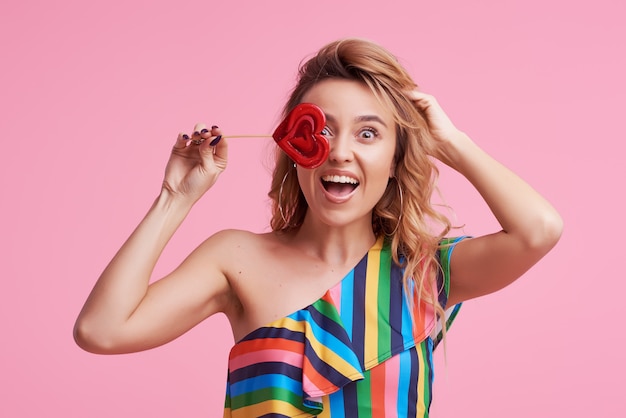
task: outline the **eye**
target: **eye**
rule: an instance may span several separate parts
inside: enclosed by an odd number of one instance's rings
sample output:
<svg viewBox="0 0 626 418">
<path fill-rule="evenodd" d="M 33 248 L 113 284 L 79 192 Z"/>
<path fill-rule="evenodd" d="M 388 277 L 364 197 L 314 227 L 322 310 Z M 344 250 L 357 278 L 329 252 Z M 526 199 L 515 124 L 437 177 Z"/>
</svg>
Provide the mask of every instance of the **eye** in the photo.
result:
<svg viewBox="0 0 626 418">
<path fill-rule="evenodd" d="M 378 132 L 374 129 L 368 127 L 361 130 L 358 135 L 360 139 L 368 140 L 372 140 L 378 137 L 379 136 Z"/>
<path fill-rule="evenodd" d="M 325 136 L 329 136 L 331 134 L 329 129 L 328 127 L 324 127 L 321 131 L 321 135 Z"/>
</svg>

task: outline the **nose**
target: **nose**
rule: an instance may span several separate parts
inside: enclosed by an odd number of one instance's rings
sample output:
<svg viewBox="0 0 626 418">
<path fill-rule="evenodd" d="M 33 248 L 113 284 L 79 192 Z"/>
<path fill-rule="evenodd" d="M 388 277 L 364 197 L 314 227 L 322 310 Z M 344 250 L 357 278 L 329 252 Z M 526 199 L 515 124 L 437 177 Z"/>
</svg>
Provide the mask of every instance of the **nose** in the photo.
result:
<svg viewBox="0 0 626 418">
<path fill-rule="evenodd" d="M 352 161 L 353 157 L 352 142 L 348 136 L 349 135 L 341 135 L 330 139 L 329 144 L 330 149 L 329 152 L 329 160 L 335 163 L 340 163 Z"/>
</svg>

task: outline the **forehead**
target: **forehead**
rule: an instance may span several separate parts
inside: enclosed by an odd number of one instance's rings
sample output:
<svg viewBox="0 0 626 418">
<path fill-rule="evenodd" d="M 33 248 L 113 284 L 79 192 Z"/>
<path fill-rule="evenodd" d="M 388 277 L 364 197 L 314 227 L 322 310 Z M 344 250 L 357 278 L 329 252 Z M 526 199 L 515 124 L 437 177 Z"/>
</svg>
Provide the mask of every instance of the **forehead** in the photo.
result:
<svg viewBox="0 0 626 418">
<path fill-rule="evenodd" d="M 387 122 L 388 127 L 393 125 L 393 116 L 391 110 L 384 106 L 365 83 L 359 81 L 342 79 L 326 79 L 317 83 L 306 92 L 302 98 L 302 102 L 317 104 L 327 115 L 335 119 L 348 118 L 353 119 L 361 117 L 374 115 Z"/>
</svg>

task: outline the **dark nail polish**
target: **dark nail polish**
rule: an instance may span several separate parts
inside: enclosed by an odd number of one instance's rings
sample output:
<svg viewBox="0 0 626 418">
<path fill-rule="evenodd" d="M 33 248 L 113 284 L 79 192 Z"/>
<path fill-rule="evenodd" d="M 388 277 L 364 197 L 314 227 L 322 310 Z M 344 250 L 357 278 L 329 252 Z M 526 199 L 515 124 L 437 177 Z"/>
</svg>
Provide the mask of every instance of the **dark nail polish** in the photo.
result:
<svg viewBox="0 0 626 418">
<path fill-rule="evenodd" d="M 190 137 L 186 134 L 185 134 L 181 137 L 185 140 L 189 140 Z"/>
<path fill-rule="evenodd" d="M 220 135 L 215 138 L 215 139 L 211 141 L 209 145 L 211 146 L 215 146 L 216 145 L 221 141 L 222 137 L 222 135 Z"/>
<path fill-rule="evenodd" d="M 195 136 L 199 136 L 200 134 L 200 132 L 196 131 L 192 134 Z"/>
<path fill-rule="evenodd" d="M 203 134 L 210 132 L 207 130 L 209 129 L 204 128 L 206 129 L 202 129 L 200 133 Z"/>
<path fill-rule="evenodd" d="M 218 126 L 214 125 L 210 128 L 214 129 L 218 129 Z"/>
</svg>

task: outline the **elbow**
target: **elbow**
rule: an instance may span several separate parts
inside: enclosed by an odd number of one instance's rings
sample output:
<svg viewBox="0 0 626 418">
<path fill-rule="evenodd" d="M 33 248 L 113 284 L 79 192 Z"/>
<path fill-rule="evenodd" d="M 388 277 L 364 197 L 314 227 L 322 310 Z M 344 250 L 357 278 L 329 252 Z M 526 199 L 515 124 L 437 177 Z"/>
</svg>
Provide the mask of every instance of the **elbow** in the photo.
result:
<svg viewBox="0 0 626 418">
<path fill-rule="evenodd" d="M 564 226 L 563 220 L 559 213 L 555 211 L 551 211 L 553 212 L 543 220 L 543 228 L 545 239 L 546 244 L 550 249 L 554 247 L 558 242 L 561 238 Z"/>
<path fill-rule="evenodd" d="M 102 332 L 96 327 L 90 324 L 86 321 L 79 318 L 76 322 L 73 329 L 73 337 L 76 344 L 82 349 L 88 352 L 96 354 L 113 354 L 117 353 L 112 339 L 107 337 L 106 333 Z"/>
<path fill-rule="evenodd" d="M 551 250 L 559 241 L 563 231 L 564 226 L 562 217 L 554 210 L 543 215 L 536 223 L 527 245 L 530 249 L 541 252 L 544 254 Z"/>
<path fill-rule="evenodd" d="M 88 352 L 95 353 L 99 352 L 98 348 L 97 340 L 94 336 L 93 330 L 83 321 L 79 318 L 76 322 L 73 329 L 73 337 L 76 344 L 82 349 Z"/>
</svg>

